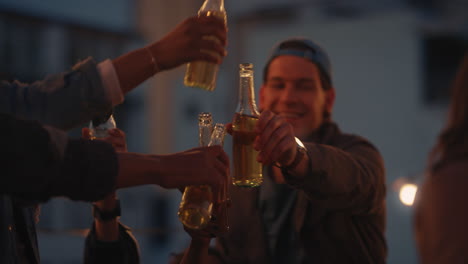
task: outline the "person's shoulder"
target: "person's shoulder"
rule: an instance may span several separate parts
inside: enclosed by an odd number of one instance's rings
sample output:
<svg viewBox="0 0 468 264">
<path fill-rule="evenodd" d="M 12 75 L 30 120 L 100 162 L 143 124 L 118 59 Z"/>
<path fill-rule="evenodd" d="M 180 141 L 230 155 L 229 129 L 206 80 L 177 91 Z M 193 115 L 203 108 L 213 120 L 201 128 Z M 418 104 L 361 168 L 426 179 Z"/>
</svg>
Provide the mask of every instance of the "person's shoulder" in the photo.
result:
<svg viewBox="0 0 468 264">
<path fill-rule="evenodd" d="M 344 147 L 350 147 L 358 145 L 362 145 L 370 147 L 376 150 L 377 150 L 376 146 L 368 139 L 363 136 L 353 133 L 347 132 L 343 132 L 336 123 L 332 123 L 336 128 L 336 133 L 334 133 L 334 140 L 333 140 L 335 144 L 340 145 Z"/>
</svg>

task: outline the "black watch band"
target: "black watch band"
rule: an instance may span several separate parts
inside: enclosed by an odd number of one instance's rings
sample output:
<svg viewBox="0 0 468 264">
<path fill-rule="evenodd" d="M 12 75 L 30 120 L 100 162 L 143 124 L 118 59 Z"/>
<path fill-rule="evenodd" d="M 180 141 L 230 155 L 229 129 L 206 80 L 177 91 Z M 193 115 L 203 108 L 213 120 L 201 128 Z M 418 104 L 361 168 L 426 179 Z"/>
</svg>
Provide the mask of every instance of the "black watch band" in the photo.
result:
<svg viewBox="0 0 468 264">
<path fill-rule="evenodd" d="M 283 172 L 287 172 L 296 168 L 298 164 L 302 161 L 303 157 L 308 153 L 306 153 L 307 151 L 302 142 L 297 138 L 296 137 L 297 146 L 297 150 L 296 155 L 292 163 L 286 166 L 282 166 L 280 167 L 282 171 Z"/>
<path fill-rule="evenodd" d="M 96 218 L 102 221 L 110 221 L 116 219 L 116 218 L 121 216 L 121 213 L 120 200 L 117 199 L 116 201 L 116 205 L 114 209 L 110 211 L 104 211 L 99 208 L 94 204 L 93 205 L 93 214 L 94 218 Z"/>
</svg>

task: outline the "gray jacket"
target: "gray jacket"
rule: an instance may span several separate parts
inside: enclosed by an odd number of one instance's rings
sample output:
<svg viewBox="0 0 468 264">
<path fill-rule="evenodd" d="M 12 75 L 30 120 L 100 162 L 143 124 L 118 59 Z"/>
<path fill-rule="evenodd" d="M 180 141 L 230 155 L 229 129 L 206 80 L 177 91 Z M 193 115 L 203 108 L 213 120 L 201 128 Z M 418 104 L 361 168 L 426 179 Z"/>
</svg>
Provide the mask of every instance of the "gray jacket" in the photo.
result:
<svg viewBox="0 0 468 264">
<path fill-rule="evenodd" d="M 0 82 L 0 113 L 10 114 L 20 118 L 31 120 L 37 120 L 43 124 L 48 125 L 64 130 L 68 130 L 81 124 L 100 114 L 109 112 L 113 106 L 111 101 L 111 97 L 107 93 L 96 67 L 96 64 L 90 57 L 74 66 L 71 71 L 47 77 L 46 79 L 29 84 L 22 83 L 18 81 L 10 82 Z"/>
</svg>

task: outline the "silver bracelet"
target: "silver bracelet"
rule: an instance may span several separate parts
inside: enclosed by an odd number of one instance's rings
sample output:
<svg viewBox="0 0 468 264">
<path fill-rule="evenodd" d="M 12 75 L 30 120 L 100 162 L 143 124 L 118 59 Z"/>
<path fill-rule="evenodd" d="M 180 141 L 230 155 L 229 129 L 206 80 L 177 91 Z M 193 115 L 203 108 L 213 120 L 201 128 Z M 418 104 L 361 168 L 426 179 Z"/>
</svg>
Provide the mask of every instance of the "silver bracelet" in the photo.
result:
<svg viewBox="0 0 468 264">
<path fill-rule="evenodd" d="M 149 53 L 153 66 L 154 70 L 154 74 L 155 74 L 160 71 L 159 66 L 153 54 L 149 48 L 147 47 L 143 48 Z"/>
</svg>

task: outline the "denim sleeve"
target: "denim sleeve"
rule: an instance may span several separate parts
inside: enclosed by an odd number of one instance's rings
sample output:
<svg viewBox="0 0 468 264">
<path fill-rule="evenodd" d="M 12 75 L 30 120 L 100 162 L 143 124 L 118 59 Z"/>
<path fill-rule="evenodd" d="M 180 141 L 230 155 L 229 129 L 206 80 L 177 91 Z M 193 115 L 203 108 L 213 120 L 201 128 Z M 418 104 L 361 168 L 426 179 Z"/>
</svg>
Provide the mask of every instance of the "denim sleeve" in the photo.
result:
<svg viewBox="0 0 468 264">
<path fill-rule="evenodd" d="M 119 224 L 119 240 L 111 242 L 105 242 L 97 240 L 95 230 L 94 223 L 85 241 L 84 262 L 86 264 L 99 264 L 103 263 L 124 264 L 136 264 L 140 263 L 140 256 L 138 244 L 128 227 L 120 223 Z"/>
<path fill-rule="evenodd" d="M 50 76 L 43 80 L 28 84 L 22 83 L 18 81 L 10 82 L 0 82 L 0 112 L 14 115 L 21 118 L 39 121 L 44 124 L 67 130 L 82 124 L 101 113 L 107 112 L 113 107 L 111 98 L 104 86 L 95 63 L 91 57 L 74 66 L 71 71 Z"/>
</svg>

